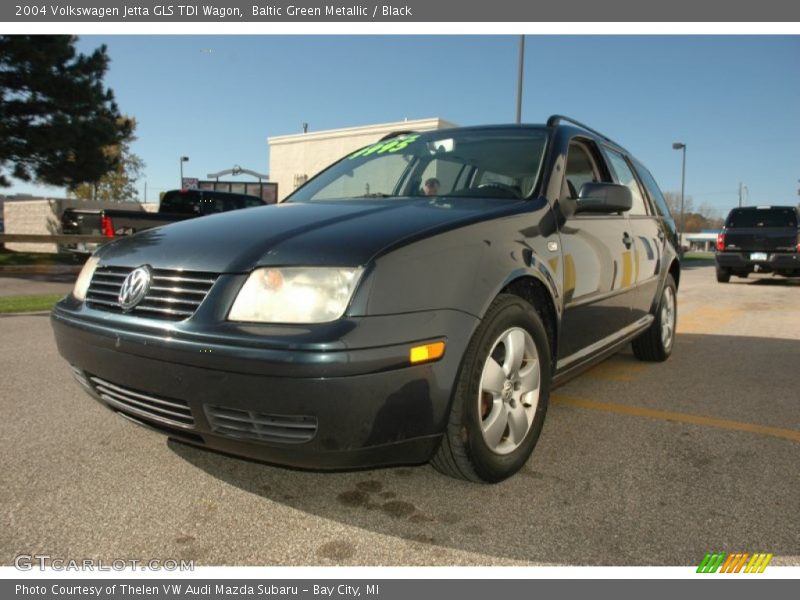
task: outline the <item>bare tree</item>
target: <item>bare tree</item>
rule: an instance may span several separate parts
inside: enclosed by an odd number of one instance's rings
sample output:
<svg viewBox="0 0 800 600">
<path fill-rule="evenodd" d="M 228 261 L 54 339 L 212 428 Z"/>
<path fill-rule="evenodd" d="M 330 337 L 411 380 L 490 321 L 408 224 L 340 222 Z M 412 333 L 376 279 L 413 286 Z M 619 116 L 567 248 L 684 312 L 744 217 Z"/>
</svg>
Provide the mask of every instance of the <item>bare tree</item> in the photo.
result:
<svg viewBox="0 0 800 600">
<path fill-rule="evenodd" d="M 97 200 L 109 202 L 135 201 L 139 195 L 135 183 L 141 176 L 146 163 L 130 149 L 130 142 L 137 140 L 133 133 L 136 126 L 136 119 L 127 117 L 120 117 L 130 121 L 131 133 L 128 139 L 118 144 L 111 145 L 104 148 L 104 152 L 116 162 L 116 168 L 110 171 L 95 181 L 82 184 L 70 192 L 71 196 L 84 200 Z"/>
<path fill-rule="evenodd" d="M 667 203 L 674 218 L 678 218 L 681 211 L 681 197 L 680 192 L 664 192 L 663 195 Z M 691 196 L 684 196 L 684 213 L 687 214 L 693 212 L 693 200 Z"/>
</svg>

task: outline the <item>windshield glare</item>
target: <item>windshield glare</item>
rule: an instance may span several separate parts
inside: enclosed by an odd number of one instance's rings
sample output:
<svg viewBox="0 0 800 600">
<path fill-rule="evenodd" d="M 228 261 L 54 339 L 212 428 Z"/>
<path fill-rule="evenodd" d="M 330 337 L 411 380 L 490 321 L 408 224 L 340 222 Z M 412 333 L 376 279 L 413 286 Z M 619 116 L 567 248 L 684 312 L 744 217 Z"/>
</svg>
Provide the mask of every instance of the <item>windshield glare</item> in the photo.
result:
<svg viewBox="0 0 800 600">
<path fill-rule="evenodd" d="M 287 201 L 330 201 L 357 198 L 379 198 L 405 196 L 470 197 L 517 199 L 529 197 L 539 177 L 547 136 L 546 131 L 534 129 L 499 130 L 444 130 L 420 134 L 408 134 L 384 140 L 356 151 L 324 171 L 295 192 Z"/>
</svg>

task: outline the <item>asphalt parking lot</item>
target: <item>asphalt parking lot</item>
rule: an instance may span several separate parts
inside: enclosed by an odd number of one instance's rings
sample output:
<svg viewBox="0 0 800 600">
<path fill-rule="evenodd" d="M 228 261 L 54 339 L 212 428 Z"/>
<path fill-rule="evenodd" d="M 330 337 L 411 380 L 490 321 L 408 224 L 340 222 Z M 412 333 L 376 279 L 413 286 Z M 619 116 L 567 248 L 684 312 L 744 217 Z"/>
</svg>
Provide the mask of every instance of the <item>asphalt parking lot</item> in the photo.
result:
<svg viewBox="0 0 800 600">
<path fill-rule="evenodd" d="M 697 565 L 707 551 L 774 553 L 773 564 L 800 564 L 799 505 L 800 425 L 798 370 L 800 363 L 800 283 L 764 276 L 718 284 L 708 263 L 687 262 L 679 291 L 679 334 L 672 359 L 662 364 L 640 363 L 626 350 L 555 391 L 539 445 L 523 472 L 500 485 L 484 486 L 453 481 L 425 466 L 342 473 L 299 472 L 241 460 L 181 445 L 122 419 L 85 396 L 56 352 L 47 316 L 8 316 L 0 318 L 0 402 L 3 417 L 0 421 L 0 564 L 12 564 L 15 555 L 40 553 L 67 559 L 183 558 L 202 564 L 249 565 L 483 565 L 506 564 L 636 565 Z"/>
</svg>

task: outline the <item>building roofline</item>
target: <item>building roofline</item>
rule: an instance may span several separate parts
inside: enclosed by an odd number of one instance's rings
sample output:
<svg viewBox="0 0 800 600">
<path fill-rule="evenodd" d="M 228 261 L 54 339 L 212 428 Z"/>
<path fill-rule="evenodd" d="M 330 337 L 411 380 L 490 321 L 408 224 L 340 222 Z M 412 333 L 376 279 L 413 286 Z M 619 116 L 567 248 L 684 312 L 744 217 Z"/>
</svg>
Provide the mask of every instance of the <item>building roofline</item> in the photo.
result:
<svg viewBox="0 0 800 600">
<path fill-rule="evenodd" d="M 433 125 L 437 128 L 446 128 L 457 127 L 454 123 L 438 117 L 433 117 L 422 119 L 408 120 L 351 127 L 325 130 L 314 132 L 272 136 L 266 138 L 269 145 L 293 143 L 314 140 L 320 140 L 341 137 L 347 137 L 361 133 L 366 134 L 373 133 L 377 135 L 389 133 L 398 130 L 412 130 L 422 128 L 429 128 Z"/>
</svg>

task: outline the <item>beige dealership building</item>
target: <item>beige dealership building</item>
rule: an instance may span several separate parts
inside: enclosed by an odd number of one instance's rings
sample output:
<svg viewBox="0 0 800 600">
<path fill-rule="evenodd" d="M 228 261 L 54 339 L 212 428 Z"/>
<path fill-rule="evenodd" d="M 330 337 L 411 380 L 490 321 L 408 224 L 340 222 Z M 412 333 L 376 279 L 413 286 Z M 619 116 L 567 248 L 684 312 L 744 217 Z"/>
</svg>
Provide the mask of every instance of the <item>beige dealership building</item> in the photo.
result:
<svg viewBox="0 0 800 600">
<path fill-rule="evenodd" d="M 428 131 L 456 127 L 453 123 L 437 117 L 427 119 L 407 120 L 396 122 L 288 135 L 269 137 L 267 141 L 269 146 L 269 171 L 270 181 L 278 184 L 278 199 L 282 200 L 308 179 L 346 154 L 366 145 L 376 142 L 389 133 L 400 131 Z"/>
</svg>

